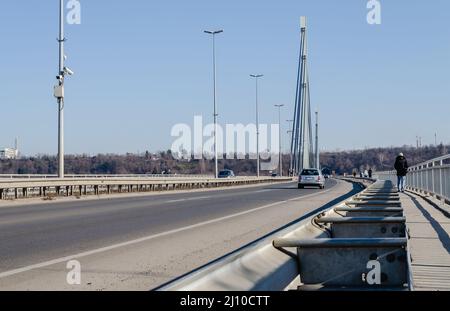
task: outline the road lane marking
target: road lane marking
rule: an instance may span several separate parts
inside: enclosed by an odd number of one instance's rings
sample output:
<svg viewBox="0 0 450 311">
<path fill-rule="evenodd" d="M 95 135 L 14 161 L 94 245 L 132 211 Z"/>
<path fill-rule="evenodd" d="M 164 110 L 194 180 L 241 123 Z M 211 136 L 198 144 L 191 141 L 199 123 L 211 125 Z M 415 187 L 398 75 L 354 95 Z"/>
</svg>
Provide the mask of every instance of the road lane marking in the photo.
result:
<svg viewBox="0 0 450 311">
<path fill-rule="evenodd" d="M 164 203 L 173 203 L 189 201 L 199 200 L 212 198 L 212 196 L 203 196 L 201 197 L 188 198 L 182 199 L 174 199 L 163 202 Z"/>
<path fill-rule="evenodd" d="M 0 279 L 37 269 L 42 268 L 80 258 L 89 256 L 127 246 L 144 242 L 169 235 L 174 234 L 208 225 L 216 223 L 233 218 L 252 213 L 278 205 L 294 201 L 303 198 L 307 198 L 317 196 L 333 190 L 332 188 L 327 190 L 286 200 L 276 202 L 245 211 L 221 217 L 210 220 L 187 226 L 181 228 L 175 229 L 141 238 L 104 247 L 84 252 L 51 260 L 28 266 L 7 271 L 0 273 Z"/>
<path fill-rule="evenodd" d="M 265 190 L 261 190 L 253 192 L 254 193 L 261 193 L 273 191 L 275 189 L 263 189 Z"/>
</svg>

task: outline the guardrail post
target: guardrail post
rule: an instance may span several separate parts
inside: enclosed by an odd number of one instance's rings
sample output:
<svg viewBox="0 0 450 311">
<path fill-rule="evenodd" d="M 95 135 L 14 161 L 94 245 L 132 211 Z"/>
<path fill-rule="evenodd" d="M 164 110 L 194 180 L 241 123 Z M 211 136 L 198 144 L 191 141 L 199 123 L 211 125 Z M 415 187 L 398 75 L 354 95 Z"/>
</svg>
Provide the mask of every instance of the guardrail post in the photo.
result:
<svg viewBox="0 0 450 311">
<path fill-rule="evenodd" d="M 435 163 L 434 160 L 431 164 L 431 176 L 432 182 L 431 184 L 433 195 L 436 196 L 435 185 L 434 175 L 436 174 L 434 174 L 435 168 Z"/>
<path fill-rule="evenodd" d="M 443 174 L 443 167 L 442 169 L 443 164 L 443 160 L 440 160 L 439 166 L 440 164 L 439 171 L 439 178 L 440 190 L 439 195 L 442 203 L 445 204 L 445 196 L 443 190 L 443 181 L 444 183 Z"/>
<path fill-rule="evenodd" d="M 420 179 L 419 188 L 419 192 L 423 192 L 420 190 L 423 189 L 423 170 L 422 172 L 421 167 L 419 167 L 419 173 Z"/>
</svg>

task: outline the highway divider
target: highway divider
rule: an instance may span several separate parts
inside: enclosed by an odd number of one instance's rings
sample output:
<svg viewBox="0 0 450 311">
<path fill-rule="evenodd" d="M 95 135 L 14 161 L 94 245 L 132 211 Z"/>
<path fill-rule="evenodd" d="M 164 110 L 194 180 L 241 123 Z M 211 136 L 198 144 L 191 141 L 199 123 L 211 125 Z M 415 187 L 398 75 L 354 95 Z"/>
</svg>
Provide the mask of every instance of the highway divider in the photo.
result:
<svg viewBox="0 0 450 311">
<path fill-rule="evenodd" d="M 8 180 L 4 179 L 0 179 L 0 200 L 8 200 L 38 197 L 52 199 L 50 198 L 61 196 L 74 196 L 78 197 L 90 195 L 105 195 L 119 193 L 151 192 L 181 190 L 197 189 L 236 186 L 269 183 L 288 182 L 293 180 L 289 177 L 242 177 L 217 179 L 209 177 L 149 177 L 141 176 L 137 177 L 119 176 L 113 177 L 76 177 L 60 179 L 58 178 L 36 178 L 14 179 Z"/>
</svg>

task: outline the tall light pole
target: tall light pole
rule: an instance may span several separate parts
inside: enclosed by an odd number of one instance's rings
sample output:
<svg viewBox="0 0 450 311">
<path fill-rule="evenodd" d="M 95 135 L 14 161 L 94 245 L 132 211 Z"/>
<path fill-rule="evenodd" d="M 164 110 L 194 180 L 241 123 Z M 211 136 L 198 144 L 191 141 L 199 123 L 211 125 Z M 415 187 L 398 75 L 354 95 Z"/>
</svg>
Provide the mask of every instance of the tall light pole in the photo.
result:
<svg viewBox="0 0 450 311">
<path fill-rule="evenodd" d="M 289 177 L 293 176 L 292 171 L 292 163 L 293 159 L 292 152 L 290 152 L 290 162 L 289 173 Z M 288 130 L 287 133 L 290 141 L 291 139 L 292 141 L 292 135 L 293 131 L 292 130 Z"/>
<path fill-rule="evenodd" d="M 293 172 L 293 157 L 292 148 L 289 148 L 290 156 L 289 174 L 290 177 Z M 290 130 L 286 132 L 289 134 L 290 134 L 290 139 L 289 146 L 292 146 L 293 137 L 292 136 L 293 131 L 291 130 Z M 294 120 L 287 120 L 285 121 L 289 123 L 289 127 L 287 128 L 292 128 L 292 123 L 293 125 Z"/>
<path fill-rule="evenodd" d="M 320 160 L 319 147 L 319 143 L 318 126 L 318 116 L 319 112 L 317 110 L 315 113 L 316 117 L 315 132 L 315 158 L 316 156 L 315 162 L 317 170 L 318 169 L 320 169 Z"/>
<path fill-rule="evenodd" d="M 218 164 L 217 143 L 217 119 L 218 115 L 217 110 L 217 102 L 216 81 L 216 66 L 215 45 L 215 36 L 223 32 L 223 30 L 219 30 L 215 31 L 203 31 L 207 34 L 208 34 L 212 35 L 213 53 L 213 82 L 214 110 L 214 146 L 215 168 L 215 178 L 218 178 Z"/>
<path fill-rule="evenodd" d="M 64 0 L 60 0 L 59 7 L 59 37 L 57 40 L 59 44 L 59 69 L 57 77 L 58 84 L 54 88 L 54 95 L 57 99 L 58 105 L 58 178 L 64 178 L 64 110 L 64 81 L 66 75 L 73 75 L 73 71 L 68 68 L 64 65 L 65 58 L 64 51 L 64 42 L 67 40 L 64 36 Z"/>
<path fill-rule="evenodd" d="M 259 133 L 260 135 L 259 128 L 259 116 L 258 97 L 258 79 L 264 76 L 265 75 L 259 74 L 253 74 L 249 76 L 255 78 L 256 88 L 256 132 L 257 138 L 256 137 L 257 146 L 257 177 L 260 177 L 260 162 L 259 143 Z"/>
<path fill-rule="evenodd" d="M 282 144 L 281 139 L 282 141 L 281 130 L 281 107 L 285 106 L 282 104 L 280 105 L 273 105 L 278 108 L 278 113 L 279 131 L 279 175 L 281 178 L 283 174 L 282 161 Z"/>
</svg>

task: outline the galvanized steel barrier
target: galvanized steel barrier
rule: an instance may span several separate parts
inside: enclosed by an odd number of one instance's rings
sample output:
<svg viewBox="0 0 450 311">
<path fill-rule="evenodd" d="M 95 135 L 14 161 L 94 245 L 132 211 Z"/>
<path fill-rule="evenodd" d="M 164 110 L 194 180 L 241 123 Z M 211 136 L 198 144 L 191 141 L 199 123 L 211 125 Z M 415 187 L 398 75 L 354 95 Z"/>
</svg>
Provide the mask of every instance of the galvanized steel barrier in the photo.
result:
<svg viewBox="0 0 450 311">
<path fill-rule="evenodd" d="M 186 174 L 66 174 L 65 177 L 68 178 L 123 178 L 213 178 L 215 175 L 208 175 Z M 58 178 L 58 175 L 54 174 L 0 174 L 0 180 L 5 179 L 54 179 Z"/>
<path fill-rule="evenodd" d="M 364 191 L 328 210 L 307 218 L 283 230 L 265 238 L 237 252 L 209 264 L 156 289 L 164 291 L 199 291 L 203 290 L 238 291 L 320 290 L 412 290 L 412 281 L 410 271 L 410 262 L 405 220 L 398 195 L 392 192 L 392 185 L 378 182 Z M 359 218 L 358 213 L 364 213 Z"/>
<path fill-rule="evenodd" d="M 90 177 L 84 178 L 67 178 L 61 179 L 57 178 L 37 179 L 32 178 L 26 179 L 0 180 L 0 200 L 16 199 L 36 197 L 48 198 L 52 198 L 56 196 L 79 196 L 121 193 L 146 192 L 196 189 L 255 184 L 265 183 L 286 182 L 291 181 L 293 178 L 273 177 L 242 177 L 217 179 L 213 178 L 197 177 L 179 177 L 175 178 L 157 177 L 147 177 L 143 176 L 135 177 L 122 176 L 110 177 Z"/>
</svg>

